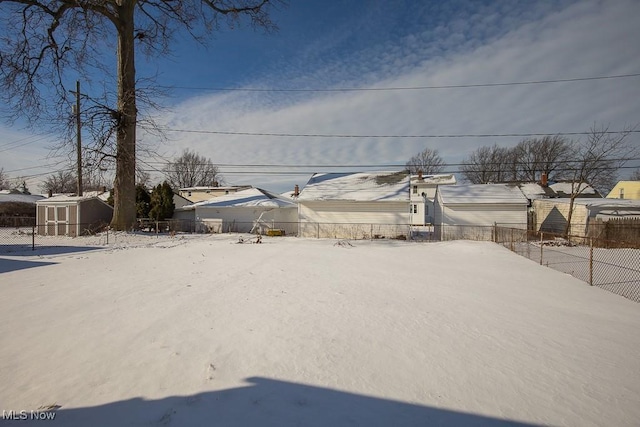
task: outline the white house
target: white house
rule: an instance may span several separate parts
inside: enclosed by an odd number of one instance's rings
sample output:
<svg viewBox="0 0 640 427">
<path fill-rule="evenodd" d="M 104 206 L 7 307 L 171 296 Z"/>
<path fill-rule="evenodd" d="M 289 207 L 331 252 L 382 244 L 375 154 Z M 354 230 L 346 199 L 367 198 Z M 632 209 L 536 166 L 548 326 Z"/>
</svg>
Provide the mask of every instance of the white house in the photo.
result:
<svg viewBox="0 0 640 427">
<path fill-rule="evenodd" d="M 199 230 L 211 232 L 255 232 L 266 233 L 270 230 L 276 230 L 285 234 L 296 235 L 298 223 L 297 216 L 297 205 L 293 201 L 259 188 L 250 188 L 175 209 L 173 219 L 194 220 Z"/>
<path fill-rule="evenodd" d="M 434 202 L 437 186 L 442 185 L 456 185 L 456 180 L 455 175 L 451 174 L 425 175 L 420 174 L 411 176 L 410 211 L 411 224 L 419 226 L 433 224 Z"/>
<path fill-rule="evenodd" d="M 410 199 L 409 194 L 410 178 L 408 172 L 383 172 L 349 173 L 315 173 L 297 197 L 300 226 L 300 236 L 307 237 L 350 238 L 407 238 L 410 224 L 409 203 Z"/>
<path fill-rule="evenodd" d="M 518 187 L 505 184 L 468 184 L 470 185 L 439 186 L 436 192 L 434 212 L 434 230 L 436 237 L 442 240 L 462 239 L 481 240 L 491 240 L 494 225 L 527 230 L 528 199 L 522 193 Z"/>
</svg>

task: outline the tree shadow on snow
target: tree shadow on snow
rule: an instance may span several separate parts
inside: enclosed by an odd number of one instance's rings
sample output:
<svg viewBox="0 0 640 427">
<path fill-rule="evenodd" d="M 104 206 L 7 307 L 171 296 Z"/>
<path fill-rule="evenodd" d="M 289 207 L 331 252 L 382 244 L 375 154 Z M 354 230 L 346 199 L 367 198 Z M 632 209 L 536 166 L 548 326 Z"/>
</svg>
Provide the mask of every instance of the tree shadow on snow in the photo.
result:
<svg viewBox="0 0 640 427">
<path fill-rule="evenodd" d="M 33 250 L 31 244 L 27 245 L 0 245 L 0 254 L 8 256 L 40 256 L 59 255 L 83 252 L 104 249 L 103 247 L 97 246 L 63 246 L 65 245 L 57 246 L 38 246 L 37 244 Z"/>
<path fill-rule="evenodd" d="M 211 425 L 220 426 L 390 426 L 432 425 L 453 426 L 531 426 L 531 424 L 450 410 L 395 401 L 312 386 L 258 377 L 247 378 L 247 386 L 186 396 L 173 396 L 157 400 L 131 399 L 93 407 L 65 409 L 64 402 L 56 402 L 62 406 L 56 413 L 55 420 L 46 425 L 83 426 L 146 425 L 205 426 Z M 42 425 L 35 421 L 9 420 L 10 425 Z"/>
<path fill-rule="evenodd" d="M 37 267 L 45 266 L 55 264 L 51 262 L 31 261 L 14 260 L 12 259 L 0 258 L 0 274 L 9 272 L 14 271 Z"/>
</svg>

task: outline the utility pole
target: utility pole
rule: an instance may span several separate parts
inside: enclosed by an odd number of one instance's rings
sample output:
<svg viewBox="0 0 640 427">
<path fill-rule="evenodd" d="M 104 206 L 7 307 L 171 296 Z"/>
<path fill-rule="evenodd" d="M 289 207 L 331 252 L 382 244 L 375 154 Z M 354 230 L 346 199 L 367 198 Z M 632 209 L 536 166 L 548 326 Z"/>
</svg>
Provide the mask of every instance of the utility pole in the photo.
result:
<svg viewBox="0 0 640 427">
<path fill-rule="evenodd" d="M 81 137 L 81 126 L 80 103 L 80 83 L 78 80 L 76 83 L 76 92 L 70 91 L 76 94 L 76 103 L 74 108 L 76 117 L 77 137 L 77 196 L 83 196 L 82 169 L 82 160 Z"/>
</svg>

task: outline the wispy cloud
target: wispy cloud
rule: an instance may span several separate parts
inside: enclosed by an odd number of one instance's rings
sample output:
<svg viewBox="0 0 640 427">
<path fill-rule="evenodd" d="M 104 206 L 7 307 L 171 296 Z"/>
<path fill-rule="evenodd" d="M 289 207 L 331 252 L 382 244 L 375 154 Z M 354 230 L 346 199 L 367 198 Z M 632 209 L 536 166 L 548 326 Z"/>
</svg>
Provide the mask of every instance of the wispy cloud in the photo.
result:
<svg viewBox="0 0 640 427">
<path fill-rule="evenodd" d="M 273 44 L 283 46 L 282 60 L 272 60 L 250 74 L 259 77 L 243 81 L 248 88 L 281 88 L 400 87 L 513 82 L 640 73 L 640 30 L 637 25 L 640 3 L 634 0 L 546 2 L 398 2 L 396 10 L 390 10 L 387 2 L 380 2 L 351 15 L 329 21 L 328 15 L 306 17 L 308 26 L 284 27 Z M 640 78 L 617 79 L 537 85 L 396 91 L 328 92 L 203 92 L 171 107 L 171 111 L 158 119 L 165 127 L 177 129 L 266 133 L 382 135 L 485 134 L 586 131 L 596 122 L 618 129 L 640 122 Z M 333 165 L 404 164 L 407 159 L 427 146 L 438 149 L 448 163 L 459 161 L 477 147 L 494 143 L 512 145 L 521 138 L 334 138 L 248 136 L 168 132 L 169 141 L 162 143 L 141 132 L 142 143 L 157 146 L 158 160 L 176 155 L 187 147 L 223 165 L 271 164 L 284 165 L 267 171 L 312 171 L 285 165 Z M 259 172 L 266 169 L 226 166 L 222 168 L 229 183 L 246 183 L 283 191 L 306 181 L 306 176 L 255 175 L 235 172 Z M 5 170 L 23 162 L 25 154 L 2 153 Z M 218 86 L 199 82 L 195 85 Z"/>
<path fill-rule="evenodd" d="M 298 61 L 257 82 L 252 86 L 301 87 L 345 86 L 397 87 L 475 83 L 496 83 L 635 73 L 640 72 L 640 33 L 636 19 L 640 14 L 640 3 L 633 1 L 583 1 L 556 10 L 540 7 L 524 10 L 485 7 L 451 19 L 434 20 L 435 27 L 415 24 L 390 42 L 364 48 L 351 54 L 332 56 L 326 51 L 302 55 L 306 62 Z M 290 94 L 284 93 L 232 93 L 204 95 L 175 106 L 174 112 L 166 117 L 167 127 L 185 129 L 277 133 L 386 135 L 512 133 L 586 131 L 595 123 L 609 124 L 614 130 L 639 122 L 640 88 L 638 78 L 504 87 L 389 91 Z M 225 135 L 173 134 L 167 153 L 189 147 L 220 163 L 243 164 L 403 164 L 409 157 L 427 146 L 438 149 L 448 162 L 458 161 L 479 146 L 495 143 L 516 144 L 520 138 L 479 139 L 475 138 L 444 139 L 356 138 L 352 139 L 286 138 Z M 232 182 L 288 187 L 301 178 L 236 175 L 229 173 L 227 177 Z M 332 42 L 335 49 L 348 40 L 345 28 L 339 28 Z M 440 10 L 438 14 L 454 13 Z"/>
</svg>

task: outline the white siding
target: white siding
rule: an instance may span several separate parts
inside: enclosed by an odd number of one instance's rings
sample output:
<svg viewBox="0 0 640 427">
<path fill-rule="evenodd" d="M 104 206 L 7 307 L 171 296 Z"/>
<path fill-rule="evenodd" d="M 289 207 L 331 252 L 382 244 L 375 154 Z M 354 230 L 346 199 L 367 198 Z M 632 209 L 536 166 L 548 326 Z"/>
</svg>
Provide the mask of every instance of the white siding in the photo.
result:
<svg viewBox="0 0 640 427">
<path fill-rule="evenodd" d="M 347 201 L 308 201 L 310 202 L 299 202 L 300 236 L 312 237 L 351 238 L 391 237 L 406 236 L 410 219 L 408 202 L 369 202 Z"/>
<path fill-rule="evenodd" d="M 223 223 L 222 228 L 222 232 L 249 232 L 253 227 L 255 222 L 262 216 L 261 220 L 269 223 L 275 228 L 284 229 L 287 235 L 297 235 L 297 210 L 295 206 L 284 208 L 260 207 L 202 207 L 198 206 L 196 209 L 196 221 L 207 219 L 222 219 Z"/>
<path fill-rule="evenodd" d="M 523 204 L 518 205 L 506 204 L 462 204 L 458 205 L 445 205 L 442 212 L 442 224 L 457 225 L 491 226 L 495 224 L 509 227 L 526 229 L 527 223 L 527 206 Z"/>
<path fill-rule="evenodd" d="M 534 200 L 533 205 L 535 216 L 535 230 L 542 231 L 564 234 L 570 205 L 568 201 L 540 200 Z M 588 218 L 588 210 L 585 205 L 575 204 L 572 216 L 569 234 L 580 235 L 584 235 Z"/>
</svg>

